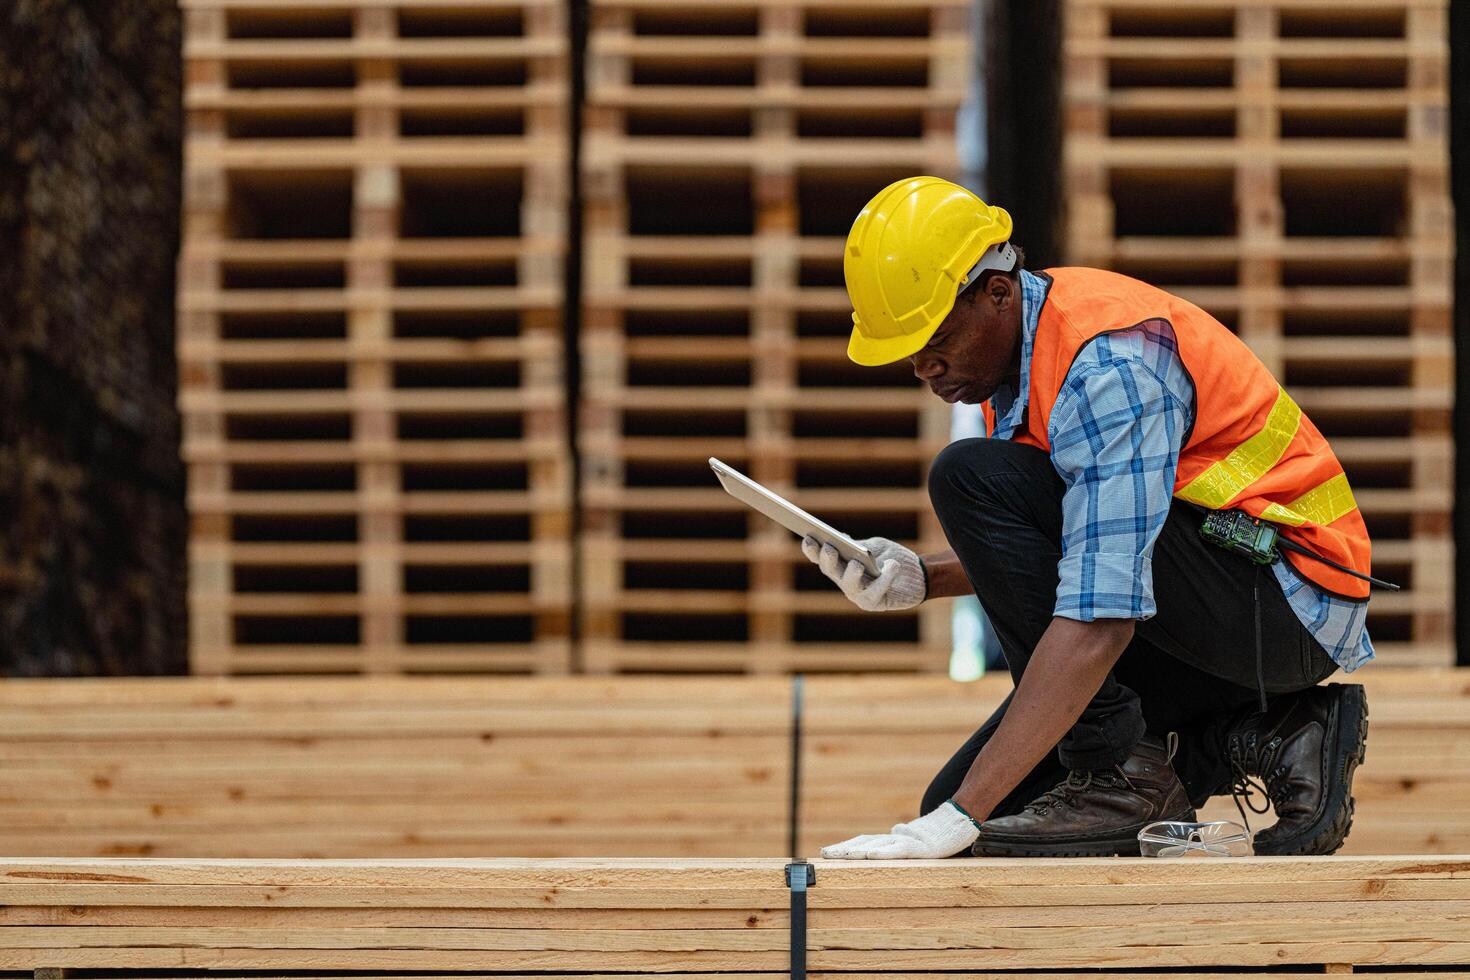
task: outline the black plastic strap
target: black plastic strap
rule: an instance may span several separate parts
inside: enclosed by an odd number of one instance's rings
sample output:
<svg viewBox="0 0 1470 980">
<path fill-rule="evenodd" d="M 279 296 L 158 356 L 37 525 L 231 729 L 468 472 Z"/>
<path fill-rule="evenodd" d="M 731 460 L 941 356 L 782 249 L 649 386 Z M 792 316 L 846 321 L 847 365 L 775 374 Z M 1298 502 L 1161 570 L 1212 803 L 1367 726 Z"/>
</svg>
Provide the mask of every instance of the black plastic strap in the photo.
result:
<svg viewBox="0 0 1470 980">
<path fill-rule="evenodd" d="M 795 860 L 799 850 L 799 824 L 803 695 L 803 675 L 795 674 L 792 681 L 792 711 L 789 803 L 788 818 L 788 846 L 787 853 Z"/>
<path fill-rule="evenodd" d="M 801 858 L 785 866 L 786 885 L 790 891 L 790 973 L 792 980 L 806 980 L 806 919 L 807 907 L 806 890 L 816 884 L 815 867 Z"/>
<path fill-rule="evenodd" d="M 1266 689 L 1264 684 L 1263 669 L 1262 617 L 1259 593 L 1259 588 L 1263 566 L 1256 565 L 1253 581 L 1253 599 L 1256 677 L 1257 678 L 1260 706 L 1260 710 L 1263 714 L 1268 710 Z"/>
</svg>

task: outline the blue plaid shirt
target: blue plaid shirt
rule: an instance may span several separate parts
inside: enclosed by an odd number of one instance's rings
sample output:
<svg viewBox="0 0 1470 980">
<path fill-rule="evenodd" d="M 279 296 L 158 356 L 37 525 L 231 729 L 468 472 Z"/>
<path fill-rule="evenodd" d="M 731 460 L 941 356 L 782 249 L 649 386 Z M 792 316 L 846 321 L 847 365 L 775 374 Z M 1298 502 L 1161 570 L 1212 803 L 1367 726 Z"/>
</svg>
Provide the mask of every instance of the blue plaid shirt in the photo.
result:
<svg viewBox="0 0 1470 980">
<path fill-rule="evenodd" d="M 1109 618 L 1149 619 L 1156 613 L 1151 566 L 1151 550 L 1169 512 L 1179 453 L 1194 412 L 1195 392 L 1167 323 L 1157 322 L 1097 337 L 1082 348 L 1064 380 L 1048 424 L 1052 461 L 1067 487 L 1063 500 L 1063 537 L 1055 615 L 1082 621 Z M 1367 604 L 1338 599 L 1298 577 L 1287 562 L 1279 561 L 1270 566 L 1297 618 L 1345 672 L 1351 672 L 1376 656 L 1365 626 Z M 997 416 L 993 438 L 1011 438 L 1024 418 L 1035 335 L 1048 281 L 1023 270 L 1021 274 L 1023 334 L 1018 391 L 1004 385 L 990 400 Z"/>
</svg>

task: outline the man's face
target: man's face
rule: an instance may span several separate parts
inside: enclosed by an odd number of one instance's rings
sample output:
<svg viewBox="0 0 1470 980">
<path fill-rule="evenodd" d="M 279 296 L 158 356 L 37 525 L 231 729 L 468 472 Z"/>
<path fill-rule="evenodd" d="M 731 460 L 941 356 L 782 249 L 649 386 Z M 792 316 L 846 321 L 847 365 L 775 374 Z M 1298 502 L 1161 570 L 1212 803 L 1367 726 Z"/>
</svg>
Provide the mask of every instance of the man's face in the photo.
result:
<svg viewBox="0 0 1470 980">
<path fill-rule="evenodd" d="M 909 358 L 916 377 L 925 382 L 937 396 L 950 403 L 978 404 L 989 399 L 1000 385 L 1017 374 L 1020 330 L 1019 302 L 1014 281 L 1003 275 L 997 275 L 959 295 L 950 313 L 941 323 L 926 346 Z"/>
</svg>

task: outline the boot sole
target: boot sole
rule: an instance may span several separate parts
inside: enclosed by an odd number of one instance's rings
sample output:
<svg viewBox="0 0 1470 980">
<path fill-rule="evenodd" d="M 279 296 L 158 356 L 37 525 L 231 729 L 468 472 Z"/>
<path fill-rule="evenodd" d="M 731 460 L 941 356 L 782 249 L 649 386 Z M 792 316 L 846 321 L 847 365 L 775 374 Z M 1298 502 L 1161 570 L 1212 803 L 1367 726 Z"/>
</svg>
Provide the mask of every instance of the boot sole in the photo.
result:
<svg viewBox="0 0 1470 980">
<path fill-rule="evenodd" d="M 977 841 L 972 848 L 972 855 L 979 857 L 1083 857 L 1140 856 L 1140 848 L 1137 835 L 1147 823 L 1138 825 L 1129 835 L 1100 840 L 1095 839 L 1054 842 L 1039 842 L 1020 839 L 1009 841 Z M 1197 818 L 1195 810 L 1191 809 L 1180 815 L 1158 818 L 1162 820 L 1194 822 Z"/>
<path fill-rule="evenodd" d="M 1341 760 L 1340 771 L 1332 771 L 1325 804 L 1320 815 L 1305 831 L 1284 840 L 1269 840 L 1253 848 L 1256 855 L 1299 855 L 1308 856 L 1332 854 L 1340 848 L 1351 830 L 1355 804 L 1351 791 L 1352 781 L 1356 768 L 1365 760 L 1368 719 L 1368 709 L 1364 687 L 1354 684 L 1330 684 L 1328 688 L 1343 688 L 1330 716 L 1328 738 L 1324 740 L 1325 768 L 1331 766 L 1333 758 Z"/>
</svg>

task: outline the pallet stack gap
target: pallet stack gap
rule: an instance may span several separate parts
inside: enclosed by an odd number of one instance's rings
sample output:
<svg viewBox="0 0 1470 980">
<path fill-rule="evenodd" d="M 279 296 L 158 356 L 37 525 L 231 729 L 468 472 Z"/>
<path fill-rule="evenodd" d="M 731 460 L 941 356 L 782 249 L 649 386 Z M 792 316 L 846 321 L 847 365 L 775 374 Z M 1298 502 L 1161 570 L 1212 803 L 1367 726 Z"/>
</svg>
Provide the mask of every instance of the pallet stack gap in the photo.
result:
<svg viewBox="0 0 1470 980">
<path fill-rule="evenodd" d="M 926 549 L 942 546 L 925 490 L 927 463 L 948 439 L 948 409 L 919 387 L 906 364 L 870 370 L 848 363 L 844 349 L 851 322 L 842 276 L 842 242 L 862 203 L 894 179 L 925 173 L 957 175 L 954 120 L 970 76 L 969 4 L 948 0 L 710 3 L 657 0 L 592 0 L 582 172 L 585 205 L 580 446 L 582 461 L 583 661 L 588 672 L 943 671 L 950 656 L 947 603 L 913 613 L 862 616 L 803 558 L 795 537 L 724 494 L 705 461 L 716 456 L 858 538 L 882 534 Z"/>
<path fill-rule="evenodd" d="M 1451 557 L 1453 351 L 1450 324 L 1453 243 L 1447 157 L 1447 4 L 1442 0 L 1244 0 L 1230 5 L 1202 0 L 1070 0 L 1065 6 L 1063 119 L 1068 261 L 1110 268 L 1177 292 L 1213 313 L 1248 343 L 1335 446 L 1374 540 L 1374 574 L 1405 585 L 1403 593 L 1376 591 L 1369 609 L 1369 628 L 1384 663 L 1442 666 L 1451 663 Z"/>
<path fill-rule="evenodd" d="M 565 7 L 559 0 L 360 0 L 186 0 L 186 216 L 180 280 L 180 359 L 190 485 L 192 657 L 195 673 L 490 671 L 564 673 L 570 666 L 570 467 L 565 439 L 563 324 L 569 77 Z"/>
</svg>

